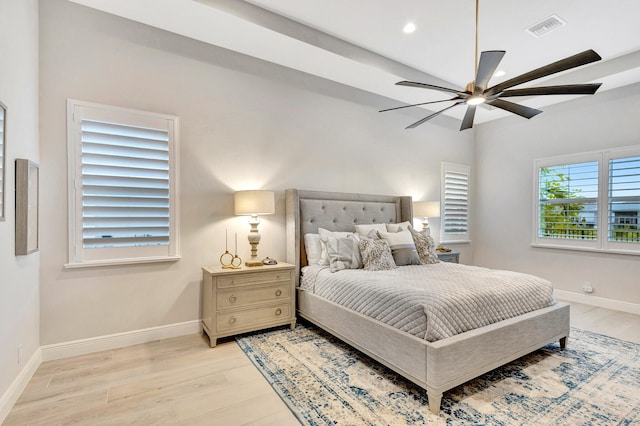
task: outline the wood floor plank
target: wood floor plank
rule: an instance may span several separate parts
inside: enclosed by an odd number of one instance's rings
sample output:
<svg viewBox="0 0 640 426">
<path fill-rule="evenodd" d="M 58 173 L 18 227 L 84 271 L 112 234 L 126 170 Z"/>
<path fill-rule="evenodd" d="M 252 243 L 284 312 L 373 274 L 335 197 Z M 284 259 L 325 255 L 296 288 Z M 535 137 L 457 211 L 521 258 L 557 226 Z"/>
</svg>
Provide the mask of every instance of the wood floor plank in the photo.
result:
<svg viewBox="0 0 640 426">
<path fill-rule="evenodd" d="M 42 363 L 2 426 L 25 425 L 47 426 L 58 425 L 217 425 L 295 425 L 300 424 L 255 367 L 232 339 L 224 339 L 213 349 L 209 348 L 207 337 L 200 333 L 170 339 Z M 640 316 L 571 302 L 571 326 L 635 342 L 640 344 Z"/>
</svg>

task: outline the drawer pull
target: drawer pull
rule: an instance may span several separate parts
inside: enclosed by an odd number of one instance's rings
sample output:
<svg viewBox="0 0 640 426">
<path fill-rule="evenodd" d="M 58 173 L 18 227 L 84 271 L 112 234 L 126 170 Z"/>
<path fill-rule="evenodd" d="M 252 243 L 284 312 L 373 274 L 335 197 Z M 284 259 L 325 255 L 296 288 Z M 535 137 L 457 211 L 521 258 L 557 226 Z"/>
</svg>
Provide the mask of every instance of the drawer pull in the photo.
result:
<svg viewBox="0 0 640 426">
<path fill-rule="evenodd" d="M 280 289 L 277 289 L 275 293 L 276 296 L 281 296 L 282 292 Z"/>
<path fill-rule="evenodd" d="M 233 316 L 231 316 L 228 321 L 229 324 L 234 324 L 236 322 L 236 318 Z"/>
<path fill-rule="evenodd" d="M 236 296 L 232 295 L 231 295 L 228 300 L 229 300 L 229 302 L 233 304 L 234 303 L 235 303 L 237 299 Z"/>
<path fill-rule="evenodd" d="M 276 317 L 277 316 L 281 315 L 282 311 L 281 308 L 277 308 L 275 312 Z"/>
</svg>

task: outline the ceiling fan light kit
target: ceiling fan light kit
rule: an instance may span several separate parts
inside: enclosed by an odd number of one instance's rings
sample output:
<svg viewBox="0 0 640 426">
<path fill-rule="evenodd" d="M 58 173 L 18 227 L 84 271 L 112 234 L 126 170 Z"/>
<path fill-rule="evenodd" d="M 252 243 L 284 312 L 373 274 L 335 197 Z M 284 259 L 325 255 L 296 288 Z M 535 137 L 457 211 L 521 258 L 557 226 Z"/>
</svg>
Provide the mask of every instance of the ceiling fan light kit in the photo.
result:
<svg viewBox="0 0 640 426">
<path fill-rule="evenodd" d="M 408 81 L 400 81 L 395 85 L 435 90 L 456 95 L 449 99 L 421 103 L 386 109 L 379 111 L 383 112 L 412 107 L 443 102 L 453 102 L 453 104 L 426 117 L 408 126 L 407 129 L 414 128 L 458 105 L 467 104 L 467 110 L 461 124 L 460 131 L 472 128 L 477 105 L 486 104 L 512 113 L 528 119 L 540 114 L 541 110 L 514 103 L 503 99 L 509 97 L 551 95 L 594 95 L 602 83 L 559 85 L 514 89 L 510 88 L 557 73 L 601 60 L 601 58 L 595 51 L 590 49 L 536 69 L 490 87 L 488 85 L 491 78 L 495 73 L 506 52 L 501 50 L 482 51 L 478 62 L 478 0 L 476 0 L 475 57 L 475 80 L 469 83 L 464 90 L 460 90 L 423 83 Z"/>
</svg>

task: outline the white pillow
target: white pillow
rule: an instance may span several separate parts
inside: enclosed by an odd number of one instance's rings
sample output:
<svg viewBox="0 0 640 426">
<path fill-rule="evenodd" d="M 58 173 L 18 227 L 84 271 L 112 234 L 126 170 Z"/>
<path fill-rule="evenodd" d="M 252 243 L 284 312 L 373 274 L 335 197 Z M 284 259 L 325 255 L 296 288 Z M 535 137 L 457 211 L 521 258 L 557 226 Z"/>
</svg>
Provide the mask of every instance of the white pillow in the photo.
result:
<svg viewBox="0 0 640 426">
<path fill-rule="evenodd" d="M 304 239 L 305 249 L 307 257 L 307 261 L 308 265 L 314 265 L 320 263 L 322 250 L 320 237 L 319 234 L 305 234 Z"/>
<path fill-rule="evenodd" d="M 386 228 L 385 231 L 390 232 L 394 232 L 392 233 L 398 232 L 402 230 L 407 230 L 412 226 L 411 222 L 407 221 L 404 221 L 406 222 L 391 224 L 386 224 Z"/>
<path fill-rule="evenodd" d="M 357 233 L 362 236 L 366 236 L 373 230 L 378 231 L 382 231 L 386 232 L 387 230 L 386 226 L 383 222 L 378 224 L 356 224 L 355 227 Z"/>
<path fill-rule="evenodd" d="M 354 233 L 350 232 L 330 231 L 323 228 L 318 228 L 318 233 L 320 238 L 321 244 L 321 252 L 320 261 L 317 263 L 324 266 L 330 265 L 330 262 L 328 254 L 326 245 L 328 237 L 339 238 L 343 238 Z"/>
<path fill-rule="evenodd" d="M 412 265 L 420 265 L 421 263 L 412 235 L 408 229 L 394 233 L 379 231 L 380 237 L 388 242 L 395 262 L 397 266 Z"/>
</svg>

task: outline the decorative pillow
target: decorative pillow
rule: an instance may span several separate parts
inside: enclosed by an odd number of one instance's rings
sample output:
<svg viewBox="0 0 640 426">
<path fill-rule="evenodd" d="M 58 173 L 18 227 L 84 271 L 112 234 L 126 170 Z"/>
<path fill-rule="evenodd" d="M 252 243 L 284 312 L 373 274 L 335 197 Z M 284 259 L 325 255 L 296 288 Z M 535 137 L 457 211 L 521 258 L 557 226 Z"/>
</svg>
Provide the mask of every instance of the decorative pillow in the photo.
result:
<svg viewBox="0 0 640 426">
<path fill-rule="evenodd" d="M 360 239 L 379 240 L 381 239 L 380 235 L 377 230 L 373 229 L 369 231 L 370 232 L 366 235 L 356 234 Z"/>
<path fill-rule="evenodd" d="M 314 265 L 320 263 L 322 250 L 321 242 L 319 234 L 305 234 L 304 237 L 305 250 L 307 257 L 307 261 L 308 265 Z"/>
<path fill-rule="evenodd" d="M 326 246 L 327 240 L 328 237 L 339 238 L 347 237 L 349 235 L 353 235 L 353 232 L 348 232 L 330 231 L 326 229 L 322 228 L 318 228 L 318 232 L 320 237 L 321 243 L 321 254 L 319 264 L 325 266 L 331 265 L 330 264 L 329 258 Z"/>
<path fill-rule="evenodd" d="M 389 232 L 394 232 L 392 233 L 398 232 L 402 230 L 407 230 L 412 226 L 411 222 L 407 221 L 403 222 L 394 224 L 386 224 L 386 231 Z"/>
<path fill-rule="evenodd" d="M 386 240 L 378 239 L 361 239 L 358 244 L 364 267 L 364 269 L 371 271 L 387 270 L 394 269 L 397 267 L 394 261 L 389 244 Z"/>
<path fill-rule="evenodd" d="M 397 266 L 414 265 L 421 265 L 420 261 L 412 235 L 408 230 L 405 230 L 394 233 L 386 232 L 379 232 L 380 236 L 389 243 L 394 260 Z"/>
<path fill-rule="evenodd" d="M 372 230 L 379 231 L 387 231 L 386 225 L 383 223 L 378 223 L 376 224 L 356 224 L 355 227 L 357 233 L 362 236 L 367 236 Z"/>
<path fill-rule="evenodd" d="M 429 235 L 416 231 L 412 226 L 409 230 L 413 238 L 420 260 L 421 264 L 430 264 L 439 263 L 439 261 L 436 250 L 436 244 L 433 238 Z"/>
<path fill-rule="evenodd" d="M 331 272 L 336 272 L 345 269 L 358 269 L 363 267 L 358 244 L 359 240 L 358 235 L 354 234 L 340 238 L 328 237 L 326 245 L 329 258 Z"/>
</svg>

